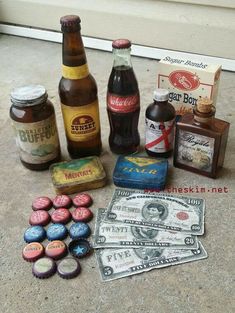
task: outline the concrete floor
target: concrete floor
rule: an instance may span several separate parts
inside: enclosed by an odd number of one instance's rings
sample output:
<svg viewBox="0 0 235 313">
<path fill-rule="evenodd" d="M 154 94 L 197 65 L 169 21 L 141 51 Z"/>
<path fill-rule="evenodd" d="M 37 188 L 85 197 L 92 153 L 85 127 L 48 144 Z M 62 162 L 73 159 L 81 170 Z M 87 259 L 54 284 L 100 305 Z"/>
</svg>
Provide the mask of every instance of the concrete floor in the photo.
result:
<svg viewBox="0 0 235 313">
<path fill-rule="evenodd" d="M 61 45 L 29 39 L 0 35 L 0 58 L 1 62 L 0 83 L 1 112 L 0 117 L 1 147 L 1 166 L 0 243 L 1 250 L 0 265 L 0 313 L 50 313 L 68 312 L 111 313 L 169 313 L 230 313 L 235 312 L 234 291 L 234 223 L 235 201 L 234 193 L 235 153 L 235 91 L 235 74 L 227 72 L 222 73 L 216 116 L 230 122 L 231 126 L 224 167 L 217 180 L 213 180 L 170 167 L 168 186 L 179 187 L 215 187 L 228 188 L 228 193 L 214 193 L 192 194 L 192 196 L 200 196 L 206 198 L 206 235 L 203 236 L 202 241 L 209 255 L 208 259 L 142 274 L 102 284 L 94 255 L 81 261 L 82 273 L 78 278 L 66 281 L 56 275 L 48 280 L 38 280 L 31 275 L 31 264 L 22 260 L 21 251 L 24 246 L 23 235 L 28 223 L 32 200 L 37 196 L 42 195 L 55 196 L 49 172 L 32 172 L 24 168 L 19 161 L 9 118 L 9 92 L 14 87 L 32 83 L 40 83 L 46 87 L 50 98 L 55 106 L 64 159 L 68 159 L 57 90 L 58 82 L 61 75 Z M 91 191 L 94 202 L 92 209 L 95 214 L 97 208 L 107 206 L 114 188 L 111 178 L 116 158 L 109 150 L 107 141 L 109 129 L 105 106 L 106 87 L 112 64 L 112 54 L 87 49 L 89 67 L 98 84 L 102 127 L 103 152 L 101 158 L 110 181 L 105 188 Z M 133 58 L 134 69 L 138 78 L 141 95 L 140 135 L 143 141 L 144 131 L 143 118 L 146 106 L 152 101 L 152 94 L 156 84 L 156 61 L 138 58 Z M 90 224 L 94 230 L 94 219 Z"/>
</svg>

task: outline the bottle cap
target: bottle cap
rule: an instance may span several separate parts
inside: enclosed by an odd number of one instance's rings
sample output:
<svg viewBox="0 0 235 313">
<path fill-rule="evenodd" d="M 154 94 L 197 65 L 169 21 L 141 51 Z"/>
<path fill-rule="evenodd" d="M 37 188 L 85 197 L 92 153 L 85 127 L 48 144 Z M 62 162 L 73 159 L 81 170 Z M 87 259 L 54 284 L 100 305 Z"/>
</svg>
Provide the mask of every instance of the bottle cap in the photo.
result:
<svg viewBox="0 0 235 313">
<path fill-rule="evenodd" d="M 68 231 L 66 227 L 63 224 L 57 223 L 49 226 L 46 233 L 48 240 L 52 241 L 55 240 L 62 240 L 66 238 L 68 233 Z"/>
<path fill-rule="evenodd" d="M 197 110 L 201 113 L 207 113 L 211 112 L 213 105 L 213 101 L 210 99 L 206 97 L 202 97 L 197 100 Z"/>
<path fill-rule="evenodd" d="M 23 250 L 22 255 L 24 259 L 25 260 L 29 262 L 34 262 L 40 258 L 44 255 L 44 249 L 43 245 L 37 242 L 33 242 L 26 245 Z"/>
<path fill-rule="evenodd" d="M 72 240 L 69 245 L 69 250 L 72 255 L 77 258 L 82 258 L 88 255 L 91 251 L 91 247 L 89 242 L 85 239 L 80 239 L 76 240 Z"/>
<path fill-rule="evenodd" d="M 72 201 L 70 197 L 66 195 L 59 195 L 54 198 L 53 203 L 54 208 L 70 208 L 72 204 Z"/>
<path fill-rule="evenodd" d="M 54 260 L 50 258 L 46 257 L 43 257 L 35 262 L 32 269 L 33 275 L 37 277 L 38 278 L 48 278 L 53 275 L 56 271 L 56 264 Z"/>
<path fill-rule="evenodd" d="M 66 254 L 67 256 L 67 248 L 66 244 L 62 241 L 58 240 L 55 240 L 51 242 L 46 246 L 45 251 L 46 256 L 47 256 L 53 259 L 57 260 L 63 258 Z"/>
<path fill-rule="evenodd" d="M 72 216 L 71 215 L 70 211 L 68 209 L 64 208 L 60 208 L 55 210 L 54 211 L 51 215 L 51 219 L 53 223 L 59 223 L 66 224 L 70 221 Z"/>
<path fill-rule="evenodd" d="M 42 197 L 38 197 L 33 201 L 32 205 L 32 209 L 36 211 L 37 210 L 49 210 L 52 206 L 52 202 L 50 198 L 43 196 Z"/>
<path fill-rule="evenodd" d="M 47 211 L 43 210 L 39 210 L 37 211 L 33 211 L 30 216 L 29 221 L 30 224 L 33 225 L 39 225 L 43 226 L 47 225 L 50 221 L 51 218 L 49 213 Z"/>
<path fill-rule="evenodd" d="M 60 24 L 63 26 L 72 26 L 77 25 L 81 23 L 81 20 L 79 16 L 75 15 L 67 15 L 60 18 Z"/>
<path fill-rule="evenodd" d="M 112 47 L 116 49 L 127 49 L 131 47 L 131 41 L 130 41 L 127 39 L 116 39 L 118 40 L 114 40 L 112 43 Z"/>
<path fill-rule="evenodd" d="M 163 89 L 159 88 L 155 90 L 154 93 L 154 100 L 159 101 L 161 102 L 166 101 L 169 99 L 169 91 L 165 89 Z"/>
<path fill-rule="evenodd" d="M 27 243 L 36 242 L 42 242 L 46 237 L 46 233 L 45 229 L 41 226 L 32 226 L 27 229 L 26 230 L 24 234 L 24 239 Z"/>
<path fill-rule="evenodd" d="M 65 279 L 69 279 L 77 277 L 81 271 L 81 267 L 79 262 L 75 258 L 69 257 L 70 258 L 66 258 L 60 261 L 57 267 L 57 271 L 60 277 L 64 278 Z"/>
<path fill-rule="evenodd" d="M 82 222 L 79 222 L 72 224 L 69 230 L 70 237 L 73 239 L 85 238 L 89 237 L 89 236 L 91 233 L 90 227 L 86 224 Z"/>
<path fill-rule="evenodd" d="M 90 195 L 83 193 L 79 193 L 81 194 L 78 194 L 72 199 L 73 203 L 74 206 L 77 207 L 89 207 L 92 203 L 92 199 Z"/>
<path fill-rule="evenodd" d="M 43 86 L 39 85 L 27 85 L 29 86 L 25 86 L 13 89 L 10 95 L 11 99 L 11 101 L 15 106 L 22 107 L 33 106 L 45 102 L 48 96 L 46 90 Z"/>
<path fill-rule="evenodd" d="M 93 218 L 93 214 L 90 209 L 89 209 L 85 207 L 79 207 L 75 209 L 72 213 L 72 217 L 75 222 L 88 222 Z"/>
</svg>

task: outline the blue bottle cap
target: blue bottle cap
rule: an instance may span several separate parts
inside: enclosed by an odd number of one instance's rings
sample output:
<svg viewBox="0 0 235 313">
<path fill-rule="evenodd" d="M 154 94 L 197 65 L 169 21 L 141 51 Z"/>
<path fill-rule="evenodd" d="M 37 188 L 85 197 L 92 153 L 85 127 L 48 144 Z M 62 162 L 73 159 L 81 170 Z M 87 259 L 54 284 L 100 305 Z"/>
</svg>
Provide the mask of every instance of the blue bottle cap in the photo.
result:
<svg viewBox="0 0 235 313">
<path fill-rule="evenodd" d="M 91 230 L 89 226 L 85 223 L 81 222 L 77 222 L 77 223 L 72 224 L 69 230 L 70 237 L 73 239 L 86 238 L 91 234 Z"/>
<path fill-rule="evenodd" d="M 46 233 L 47 235 L 48 240 L 52 241 L 53 240 L 62 240 L 66 238 L 68 233 L 68 231 L 66 227 L 62 224 L 58 223 L 56 223 L 49 226 Z"/>
<path fill-rule="evenodd" d="M 90 243 L 85 239 L 80 239 L 76 240 L 72 240 L 69 245 L 69 251 L 74 257 L 78 258 L 82 258 L 86 256 L 91 253 L 92 249 Z"/>
<path fill-rule="evenodd" d="M 36 242 L 42 242 L 46 237 L 46 233 L 45 229 L 41 226 L 34 226 L 27 228 L 27 229 L 24 234 L 24 239 L 27 243 Z"/>
</svg>

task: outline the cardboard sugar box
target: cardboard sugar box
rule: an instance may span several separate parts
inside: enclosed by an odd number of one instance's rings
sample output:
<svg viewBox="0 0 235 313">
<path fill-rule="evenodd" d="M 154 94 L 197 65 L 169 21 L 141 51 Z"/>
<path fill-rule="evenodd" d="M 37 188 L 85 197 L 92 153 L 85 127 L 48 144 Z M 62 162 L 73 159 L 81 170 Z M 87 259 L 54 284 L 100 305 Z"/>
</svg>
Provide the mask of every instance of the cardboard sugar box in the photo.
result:
<svg viewBox="0 0 235 313">
<path fill-rule="evenodd" d="M 158 63 L 157 82 L 158 88 L 168 89 L 170 93 L 169 102 L 172 103 L 176 110 L 176 115 L 182 115 L 192 111 L 196 104 L 199 97 L 207 97 L 212 100 L 215 107 L 218 92 L 218 88 L 221 71 L 221 66 L 219 65 L 207 64 L 200 61 L 193 61 L 186 59 L 174 58 L 166 56 Z"/>
</svg>

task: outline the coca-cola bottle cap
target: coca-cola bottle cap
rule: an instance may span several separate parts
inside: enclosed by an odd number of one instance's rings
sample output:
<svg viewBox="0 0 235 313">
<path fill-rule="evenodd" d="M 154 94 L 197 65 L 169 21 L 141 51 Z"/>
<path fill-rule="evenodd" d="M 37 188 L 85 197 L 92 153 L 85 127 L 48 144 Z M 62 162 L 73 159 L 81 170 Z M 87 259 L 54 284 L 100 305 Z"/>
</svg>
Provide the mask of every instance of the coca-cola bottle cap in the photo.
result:
<svg viewBox="0 0 235 313">
<path fill-rule="evenodd" d="M 163 89 L 159 88 L 155 90 L 154 93 L 154 100 L 159 101 L 167 101 L 169 98 L 169 91 L 167 89 Z"/>
<path fill-rule="evenodd" d="M 118 40 L 114 40 L 112 43 L 112 47 L 116 49 L 126 49 L 131 47 L 131 42 L 127 39 L 116 39 Z"/>
</svg>

